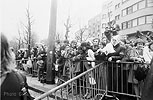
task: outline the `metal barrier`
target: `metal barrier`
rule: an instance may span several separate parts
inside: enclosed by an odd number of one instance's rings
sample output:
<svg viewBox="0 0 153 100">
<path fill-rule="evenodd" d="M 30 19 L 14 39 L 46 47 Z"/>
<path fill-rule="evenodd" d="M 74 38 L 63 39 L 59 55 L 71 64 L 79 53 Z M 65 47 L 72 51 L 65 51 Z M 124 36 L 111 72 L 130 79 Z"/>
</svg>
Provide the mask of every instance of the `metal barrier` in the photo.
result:
<svg viewBox="0 0 153 100">
<path fill-rule="evenodd" d="M 138 63 L 130 62 L 122 62 L 118 63 L 114 62 L 102 62 L 94 67 L 95 68 L 92 68 L 89 61 L 86 61 L 72 62 L 69 60 L 67 60 L 67 64 L 65 63 L 64 67 L 66 67 L 67 66 L 70 72 L 69 73 L 70 77 L 66 80 L 63 80 L 60 85 L 53 89 L 45 93 L 39 97 L 34 100 L 40 100 L 44 98 L 50 99 L 50 95 L 53 95 L 55 100 L 62 99 L 71 100 L 80 100 L 84 99 L 85 100 L 90 98 L 94 99 L 101 100 L 106 97 L 112 97 L 117 99 L 118 98 L 122 100 L 122 98 L 141 98 L 141 92 L 143 85 L 143 80 L 139 82 L 136 78 L 136 69 L 141 66 L 147 66 L 147 64 Z M 32 65 L 33 63 L 32 70 L 32 75 L 37 76 L 38 68 L 37 63 L 37 59 L 32 59 Z M 24 65 L 28 59 L 24 59 L 26 60 L 17 60 L 16 63 L 19 69 L 24 70 L 23 64 Z M 65 77 L 66 74 L 61 75 Z"/>
<path fill-rule="evenodd" d="M 27 74 L 34 76 L 38 76 L 38 68 L 37 63 L 38 59 L 36 58 L 32 59 L 30 59 L 32 63 L 32 65 L 30 69 L 27 64 L 28 59 L 16 60 L 16 65 L 17 67 L 16 68 L 23 71 L 27 72 Z"/>
<path fill-rule="evenodd" d="M 51 90 L 47 92 L 35 99 L 36 100 L 41 100 L 45 98 L 48 100 L 50 99 L 50 95 L 54 95 L 54 99 L 57 100 L 83 100 L 81 99 L 85 100 L 91 98 L 94 100 L 101 100 L 106 97 L 109 97 L 122 100 L 122 98 L 135 98 L 139 99 L 141 95 L 141 90 L 143 82 L 144 81 L 140 81 L 136 80 L 135 75 L 135 71 L 137 68 L 138 67 L 145 64 L 136 63 L 130 62 L 114 63 L 116 62 L 103 62 L 97 65 L 93 68 L 92 69 L 88 63 L 89 62 L 83 62 L 83 67 L 84 67 L 88 70 L 84 72 L 76 74 L 76 76 L 75 77 L 71 79 Z"/>
<path fill-rule="evenodd" d="M 50 96 L 50 95 L 54 95 L 54 99 L 57 100 L 60 98 L 60 99 L 72 100 L 76 99 L 77 100 L 81 98 L 85 99 L 85 95 L 84 98 L 83 96 L 90 92 L 91 96 L 90 98 L 96 98 L 96 95 L 101 94 L 107 93 L 107 86 L 106 81 L 107 83 L 106 76 L 106 68 L 103 63 L 102 63 L 92 68 L 91 68 L 75 77 L 58 86 L 51 90 L 45 93 L 39 97 L 34 100 L 38 100 L 45 99 L 47 98 L 49 100 Z M 87 67 L 87 62 L 86 63 L 85 61 L 84 66 Z"/>
</svg>

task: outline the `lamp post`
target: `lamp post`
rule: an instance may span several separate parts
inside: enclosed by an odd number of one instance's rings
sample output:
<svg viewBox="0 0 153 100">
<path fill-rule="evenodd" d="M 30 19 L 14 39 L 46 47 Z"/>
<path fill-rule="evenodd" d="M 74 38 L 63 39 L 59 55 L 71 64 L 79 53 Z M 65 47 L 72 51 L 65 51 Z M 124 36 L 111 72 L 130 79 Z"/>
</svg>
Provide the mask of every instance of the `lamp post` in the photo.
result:
<svg viewBox="0 0 153 100">
<path fill-rule="evenodd" d="M 56 24 L 57 10 L 57 0 L 51 0 L 51 4 L 50 19 L 49 32 L 48 39 L 48 43 L 47 58 L 47 68 L 46 79 L 46 83 L 49 84 L 54 84 L 54 76 L 53 71 L 54 73 L 53 68 L 53 63 L 55 58 L 54 55 L 55 42 L 56 30 Z"/>
</svg>

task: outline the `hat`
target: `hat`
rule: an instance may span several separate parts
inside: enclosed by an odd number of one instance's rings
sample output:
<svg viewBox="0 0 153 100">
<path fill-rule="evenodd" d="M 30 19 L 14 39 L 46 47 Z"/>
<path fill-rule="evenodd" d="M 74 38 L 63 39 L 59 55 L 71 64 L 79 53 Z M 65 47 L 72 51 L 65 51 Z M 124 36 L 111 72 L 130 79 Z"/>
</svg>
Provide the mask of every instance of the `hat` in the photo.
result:
<svg viewBox="0 0 153 100">
<path fill-rule="evenodd" d="M 68 40 L 64 40 L 64 43 L 69 43 L 69 41 Z"/>
<path fill-rule="evenodd" d="M 43 58 L 39 55 L 37 59 L 40 60 Z"/>
<path fill-rule="evenodd" d="M 140 39 L 142 38 L 138 38 L 135 42 L 134 46 L 137 46 L 138 43 L 143 43 L 144 46 L 145 44 L 144 40 Z"/>
<path fill-rule="evenodd" d="M 87 47 L 88 43 L 86 42 L 82 42 L 84 43 L 81 43 L 82 48 L 83 47 Z"/>
</svg>

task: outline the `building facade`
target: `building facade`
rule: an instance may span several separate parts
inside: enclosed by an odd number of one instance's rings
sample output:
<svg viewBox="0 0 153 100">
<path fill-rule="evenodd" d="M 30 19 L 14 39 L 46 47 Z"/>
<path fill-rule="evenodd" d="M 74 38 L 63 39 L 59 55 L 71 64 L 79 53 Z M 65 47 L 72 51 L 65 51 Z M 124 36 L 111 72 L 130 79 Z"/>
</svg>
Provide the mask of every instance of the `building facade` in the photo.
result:
<svg viewBox="0 0 153 100">
<path fill-rule="evenodd" d="M 119 24 L 120 25 L 122 30 L 120 32 L 121 35 L 127 34 L 131 34 L 136 32 L 137 31 L 153 31 L 152 25 L 153 15 L 153 0 L 122 0 L 120 3 L 121 6 L 120 7 L 115 9 L 114 14 L 116 22 L 116 24 Z M 116 8 L 116 5 L 115 6 Z"/>
<path fill-rule="evenodd" d="M 100 28 L 101 35 L 105 30 L 105 26 L 106 28 L 108 26 L 108 22 L 114 21 L 115 19 L 115 24 L 117 24 L 119 25 L 121 30 L 120 30 L 119 34 L 122 35 L 130 34 L 134 33 L 138 31 L 153 31 L 153 25 L 152 27 L 153 21 L 153 0 L 109 0 L 103 4 L 102 7 L 101 17 L 100 26 L 101 30 Z M 90 27 L 94 27 L 93 29 L 96 28 L 98 26 L 90 26 L 93 24 L 89 24 Z M 93 20 L 92 20 L 93 22 L 95 21 Z M 91 30 L 89 31 L 92 31 L 92 28 Z M 93 18 L 94 19 L 97 17 Z"/>
</svg>

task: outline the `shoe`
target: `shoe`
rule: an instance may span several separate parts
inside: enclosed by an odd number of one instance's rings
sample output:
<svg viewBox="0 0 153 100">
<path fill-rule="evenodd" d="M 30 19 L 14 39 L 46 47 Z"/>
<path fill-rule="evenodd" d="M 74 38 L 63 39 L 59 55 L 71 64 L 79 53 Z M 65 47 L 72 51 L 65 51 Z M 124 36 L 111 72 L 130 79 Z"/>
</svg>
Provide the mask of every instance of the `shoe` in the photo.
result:
<svg viewBox="0 0 153 100">
<path fill-rule="evenodd" d="M 92 95 L 88 95 L 85 99 L 91 99 L 92 97 Z"/>
<path fill-rule="evenodd" d="M 82 97 L 85 98 L 89 95 L 89 92 L 88 92 Z"/>
<path fill-rule="evenodd" d="M 87 99 L 91 99 L 92 97 L 91 91 L 89 94 L 88 92 L 88 95 L 84 98 Z"/>
</svg>

